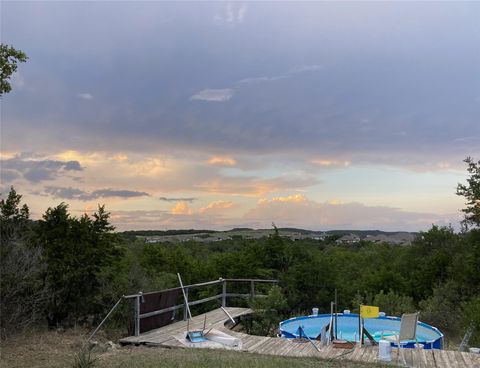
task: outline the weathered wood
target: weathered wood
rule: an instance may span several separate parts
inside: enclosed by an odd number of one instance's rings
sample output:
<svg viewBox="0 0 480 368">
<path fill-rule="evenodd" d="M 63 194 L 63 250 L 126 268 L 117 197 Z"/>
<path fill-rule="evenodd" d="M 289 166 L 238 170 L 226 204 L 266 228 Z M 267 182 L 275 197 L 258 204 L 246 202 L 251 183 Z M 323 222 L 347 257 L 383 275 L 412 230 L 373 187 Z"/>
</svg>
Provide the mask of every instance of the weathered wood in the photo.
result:
<svg viewBox="0 0 480 368">
<path fill-rule="evenodd" d="M 434 350 L 434 356 L 437 367 L 441 367 L 450 368 L 450 366 L 448 362 L 443 355 L 441 350 Z"/>
<path fill-rule="evenodd" d="M 404 348 L 403 350 L 404 356 L 408 367 L 409 366 L 413 366 L 413 355 L 412 350 L 414 349 L 410 349 Z"/>
<path fill-rule="evenodd" d="M 226 307 L 227 305 L 227 287 L 226 280 L 223 280 L 222 285 L 222 307 Z"/>
<path fill-rule="evenodd" d="M 243 333 L 230 330 L 224 325 L 228 318 L 221 309 L 216 309 L 207 313 L 193 317 L 190 324 L 191 329 L 202 329 L 205 316 L 207 316 L 207 328 L 214 328 L 240 339 L 242 343 L 242 350 L 255 353 L 286 356 L 302 356 L 317 357 L 323 359 L 336 359 L 344 361 L 354 361 L 371 363 L 378 362 L 378 347 L 357 347 L 349 354 L 343 349 L 335 349 L 331 346 L 323 347 L 318 351 L 308 342 L 301 343 L 297 341 L 280 338 L 267 337 L 248 335 Z M 474 354 L 440 350 L 404 349 L 407 362 L 412 367 L 441 368 L 460 367 L 480 367 L 479 357 Z M 142 344 L 154 346 L 162 346 L 174 348 L 186 347 L 175 338 L 187 329 L 187 321 L 179 321 L 172 324 L 145 333 L 119 340 L 123 344 Z M 235 318 L 252 312 L 249 308 L 235 308 L 229 307 L 228 312 Z M 392 364 L 397 363 L 398 349 L 392 349 Z"/>
<path fill-rule="evenodd" d="M 458 367 L 463 368 L 468 368 L 468 367 L 465 363 L 465 361 L 464 361 L 461 353 L 457 351 L 452 351 L 454 356 L 454 358 L 458 365 Z"/>
<path fill-rule="evenodd" d="M 140 317 L 139 319 L 140 311 L 140 301 L 141 295 L 137 295 L 134 302 L 134 330 L 135 336 L 139 336 L 140 334 Z"/>
<path fill-rule="evenodd" d="M 436 363 L 434 358 L 434 354 L 433 350 L 424 350 L 425 357 L 427 362 L 427 367 L 435 368 L 436 367 Z"/>
<path fill-rule="evenodd" d="M 457 360 L 455 356 L 454 351 L 448 350 L 444 350 L 443 352 L 448 360 L 450 365 L 453 367 L 459 367 L 459 368 L 463 367 L 463 364 L 460 364 L 463 362 L 457 361 Z"/>
<path fill-rule="evenodd" d="M 135 294 L 123 296 L 124 299 L 129 299 L 134 298 L 134 313 L 135 327 L 138 323 L 138 330 L 135 328 L 135 334 L 137 337 L 140 333 L 140 319 L 154 316 L 180 309 L 183 309 L 183 320 L 186 321 L 189 317 L 189 307 L 218 299 L 221 299 L 222 305 L 225 308 L 227 304 L 227 298 L 232 297 L 252 298 L 255 297 L 255 282 L 268 283 L 277 283 L 277 280 L 249 279 L 221 279 L 206 282 L 188 285 L 182 287 L 182 291 L 185 293 L 184 304 L 177 305 L 143 314 L 139 312 L 138 300 L 144 296 L 150 294 L 153 292 Z M 189 301 L 189 289 L 219 284 L 220 282 L 222 285 L 222 293 L 209 297 L 193 301 Z M 250 293 L 248 294 L 233 293 L 229 294 L 227 292 L 227 281 L 236 282 L 250 282 Z M 163 292 L 175 290 L 181 288 L 172 288 L 163 290 L 161 291 Z M 257 295 L 261 297 L 265 295 Z"/>
</svg>

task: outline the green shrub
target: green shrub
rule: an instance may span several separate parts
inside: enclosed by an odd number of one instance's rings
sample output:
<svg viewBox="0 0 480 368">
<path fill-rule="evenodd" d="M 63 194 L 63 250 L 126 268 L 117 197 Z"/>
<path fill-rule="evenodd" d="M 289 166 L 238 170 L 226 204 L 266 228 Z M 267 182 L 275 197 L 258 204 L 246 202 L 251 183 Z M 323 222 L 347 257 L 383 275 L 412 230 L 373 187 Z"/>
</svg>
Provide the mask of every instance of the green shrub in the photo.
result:
<svg viewBox="0 0 480 368">
<path fill-rule="evenodd" d="M 469 344 L 472 346 L 476 346 L 480 345 L 480 296 L 477 296 L 462 305 L 461 323 L 465 331 L 471 326 L 474 328 Z"/>
<path fill-rule="evenodd" d="M 460 318 L 459 320 L 459 315 L 461 304 L 461 296 L 458 290 L 457 284 L 453 281 L 447 281 L 447 282 L 439 285 L 433 289 L 433 295 L 427 299 L 420 301 L 419 305 L 421 310 L 420 315 L 421 320 L 438 328 L 444 333 L 446 333 L 453 337 L 458 337 Z"/>
<path fill-rule="evenodd" d="M 400 295 L 391 290 L 386 294 L 382 289 L 381 292 L 375 295 L 373 301 L 373 305 L 377 306 L 388 315 L 396 316 L 400 315 L 404 313 L 414 312 L 415 310 L 412 298 L 408 296 Z"/>
<path fill-rule="evenodd" d="M 247 332 L 256 335 L 269 336 L 274 335 L 279 324 L 284 318 L 287 312 L 288 307 L 286 299 L 282 293 L 281 287 L 273 286 L 268 293 L 266 297 L 256 297 L 251 303 L 251 307 L 253 310 L 253 315 L 247 326 Z"/>
</svg>

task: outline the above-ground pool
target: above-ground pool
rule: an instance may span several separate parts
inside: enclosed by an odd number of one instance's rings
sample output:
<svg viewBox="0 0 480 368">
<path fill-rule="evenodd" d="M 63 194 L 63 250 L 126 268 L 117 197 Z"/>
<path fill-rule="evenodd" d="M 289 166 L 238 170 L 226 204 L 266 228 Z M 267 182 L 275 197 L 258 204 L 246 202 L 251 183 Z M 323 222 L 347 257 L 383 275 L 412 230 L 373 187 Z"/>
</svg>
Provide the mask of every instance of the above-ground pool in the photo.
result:
<svg viewBox="0 0 480 368">
<path fill-rule="evenodd" d="M 289 338 L 294 338 L 299 337 L 299 327 L 302 327 L 303 333 L 313 340 L 320 335 L 322 329 L 330 323 L 331 318 L 331 314 L 321 314 L 316 316 L 307 316 L 291 318 L 280 323 L 280 332 L 282 337 Z M 371 334 L 376 341 L 380 341 L 382 334 L 385 336 L 399 334 L 401 318 L 388 316 L 386 317 L 370 318 L 364 320 L 365 329 Z M 359 319 L 357 314 L 337 314 L 337 338 L 349 341 L 359 341 Z M 418 343 L 423 344 L 425 349 L 441 349 L 443 344 L 443 335 L 437 328 L 418 321 L 417 330 L 417 337 Z M 415 341 L 411 341 L 404 347 L 414 347 Z M 334 332 L 336 327 L 333 327 Z"/>
</svg>

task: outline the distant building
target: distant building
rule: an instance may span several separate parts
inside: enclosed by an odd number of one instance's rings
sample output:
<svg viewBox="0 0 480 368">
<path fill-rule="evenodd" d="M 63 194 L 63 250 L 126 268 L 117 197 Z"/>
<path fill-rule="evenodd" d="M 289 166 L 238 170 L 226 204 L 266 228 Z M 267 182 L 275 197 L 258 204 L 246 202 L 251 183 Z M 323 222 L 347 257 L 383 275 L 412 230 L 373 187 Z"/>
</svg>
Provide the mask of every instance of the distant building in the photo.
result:
<svg viewBox="0 0 480 368">
<path fill-rule="evenodd" d="M 354 234 L 348 234 L 350 235 L 345 235 L 338 239 L 336 241 L 337 244 L 350 244 L 359 242 L 361 240 L 360 237 Z"/>
</svg>

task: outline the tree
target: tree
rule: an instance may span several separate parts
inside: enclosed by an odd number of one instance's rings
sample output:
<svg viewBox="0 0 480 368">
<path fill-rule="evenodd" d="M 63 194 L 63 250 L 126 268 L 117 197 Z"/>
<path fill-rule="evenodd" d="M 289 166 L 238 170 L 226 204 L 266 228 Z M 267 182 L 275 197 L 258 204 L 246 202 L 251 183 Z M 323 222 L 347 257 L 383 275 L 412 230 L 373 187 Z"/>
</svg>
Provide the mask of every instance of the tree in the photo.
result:
<svg viewBox="0 0 480 368">
<path fill-rule="evenodd" d="M 109 213 L 105 212 L 104 207 L 100 206 L 98 212 L 93 215 L 93 219 L 86 214 L 79 218 L 71 217 L 68 212 L 68 207 L 64 202 L 56 207 L 48 209 L 39 222 L 38 231 L 38 239 L 43 249 L 46 266 L 45 281 L 51 291 L 51 300 L 47 309 L 47 319 L 51 327 L 71 322 L 81 322 L 98 309 L 94 301 L 100 287 L 99 276 L 103 268 L 112 264 L 119 254 L 116 246 L 115 235 L 111 233 L 113 229 L 109 224 Z"/>
<path fill-rule="evenodd" d="M 480 160 L 476 163 L 471 157 L 467 157 L 464 161 L 468 165 L 467 170 L 470 175 L 467 179 L 467 185 L 458 183 L 456 194 L 465 197 L 467 201 L 466 204 L 466 208 L 461 211 L 465 213 L 465 217 L 463 221 L 465 228 L 469 226 L 480 227 Z"/>
<path fill-rule="evenodd" d="M 274 335 L 275 331 L 279 324 L 286 316 L 288 309 L 287 301 L 282 292 L 282 289 L 278 286 L 273 286 L 269 291 L 266 297 L 262 298 L 258 297 L 252 300 L 250 304 L 253 311 L 252 319 L 247 322 L 247 327 L 248 333 L 256 335 L 269 336 Z"/>
<path fill-rule="evenodd" d="M 23 329 L 38 321 L 41 317 L 48 294 L 41 281 L 41 275 L 44 269 L 42 259 L 41 249 L 31 242 L 30 236 L 32 232 L 33 222 L 29 220 L 29 210 L 26 204 L 21 205 L 21 197 L 12 187 L 6 199 L 0 200 L 0 289 L 1 293 L 0 314 L 1 337 L 4 338 L 15 332 L 19 332 Z"/>
<path fill-rule="evenodd" d="M 18 66 L 17 63 L 24 62 L 28 59 L 27 55 L 23 52 L 5 44 L 1 43 L 0 44 L 0 96 L 11 91 L 11 86 L 9 80 L 12 75 L 17 69 Z"/>
</svg>

